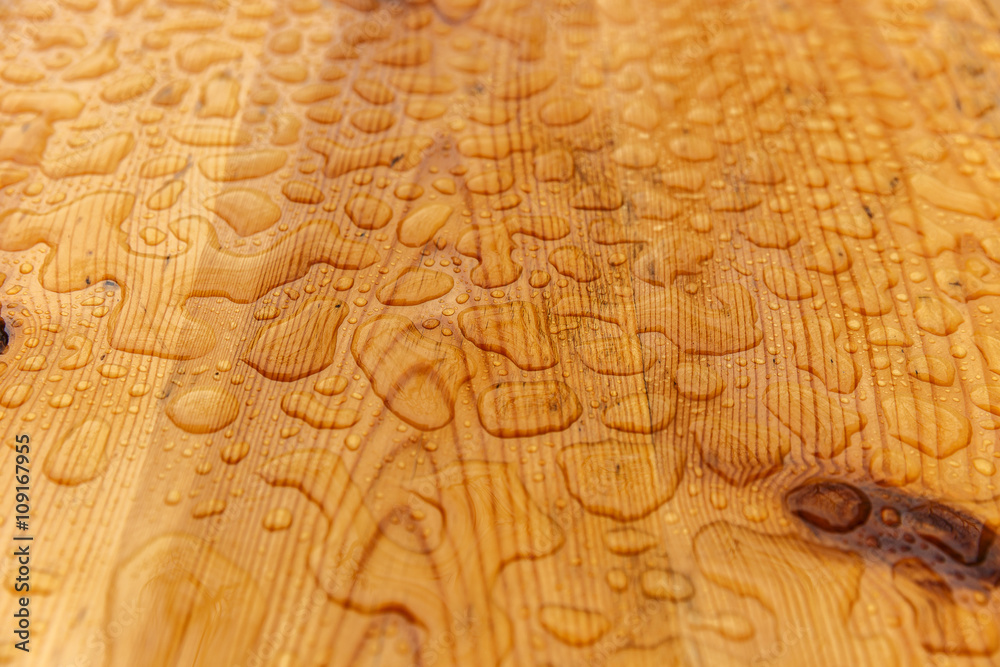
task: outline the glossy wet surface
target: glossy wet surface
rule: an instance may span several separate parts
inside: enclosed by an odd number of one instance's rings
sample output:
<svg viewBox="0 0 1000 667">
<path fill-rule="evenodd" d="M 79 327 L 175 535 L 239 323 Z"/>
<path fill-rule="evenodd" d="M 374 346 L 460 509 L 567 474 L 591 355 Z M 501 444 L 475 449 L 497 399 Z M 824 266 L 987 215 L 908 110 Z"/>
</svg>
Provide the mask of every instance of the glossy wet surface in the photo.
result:
<svg viewBox="0 0 1000 667">
<path fill-rule="evenodd" d="M 997 9 L 990 0 L 727 2 L 627 0 L 240 1 L 186 0 L 64 0 L 4 4 L 0 80 L 0 415 L 5 442 L 24 432 L 33 438 L 33 661 L 56 665 L 831 665 L 992 664 L 999 659 L 997 432 L 1000 427 L 1000 198 Z M 12 509 L 1 508 L 0 539 L 15 532 Z M 25 661 L 6 643 L 0 661 Z"/>
</svg>

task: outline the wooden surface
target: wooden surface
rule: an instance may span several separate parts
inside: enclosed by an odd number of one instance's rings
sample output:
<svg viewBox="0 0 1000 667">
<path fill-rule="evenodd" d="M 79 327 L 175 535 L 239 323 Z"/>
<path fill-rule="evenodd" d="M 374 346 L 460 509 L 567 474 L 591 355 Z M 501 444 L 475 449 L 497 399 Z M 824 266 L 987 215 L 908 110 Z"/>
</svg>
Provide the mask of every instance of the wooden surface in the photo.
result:
<svg viewBox="0 0 1000 667">
<path fill-rule="evenodd" d="M 1000 663 L 997 457 L 1000 422 L 1000 135 L 998 11 L 995 0 L 687 0 L 410 0 L 12 0 L 0 6 L 0 313 L 9 342 L 0 359 L 2 609 L 0 662 L 59 666 L 570 665 L 983 665 Z M 32 534 L 30 655 L 13 646 L 14 535 Z M 31 437 L 30 530 L 16 529 L 14 499 L 15 435 Z"/>
</svg>

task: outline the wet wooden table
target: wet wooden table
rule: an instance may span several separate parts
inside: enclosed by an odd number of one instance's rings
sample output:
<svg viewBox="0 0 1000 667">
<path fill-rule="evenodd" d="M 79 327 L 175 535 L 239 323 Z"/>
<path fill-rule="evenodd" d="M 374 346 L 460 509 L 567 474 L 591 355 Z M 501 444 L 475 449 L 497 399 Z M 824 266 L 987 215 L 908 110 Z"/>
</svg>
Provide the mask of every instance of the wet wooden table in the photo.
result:
<svg viewBox="0 0 1000 667">
<path fill-rule="evenodd" d="M 58 666 L 579 665 L 998 665 L 997 457 L 1000 422 L 1000 135 L 998 10 L 995 0 L 541 0 L 12 0 L 0 6 L 0 315 L 7 344 L 0 358 L 2 610 L 0 663 Z M 18 609 L 28 608 L 28 654 L 15 647 Z M 27 566 L 14 553 L 30 544 Z"/>
</svg>

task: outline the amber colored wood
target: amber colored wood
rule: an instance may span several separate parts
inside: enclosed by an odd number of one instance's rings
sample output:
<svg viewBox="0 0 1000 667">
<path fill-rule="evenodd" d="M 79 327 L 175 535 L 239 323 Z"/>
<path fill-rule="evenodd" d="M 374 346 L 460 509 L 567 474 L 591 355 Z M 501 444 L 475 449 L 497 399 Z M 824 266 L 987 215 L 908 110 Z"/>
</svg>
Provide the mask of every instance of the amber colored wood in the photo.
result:
<svg viewBox="0 0 1000 667">
<path fill-rule="evenodd" d="M 1000 665 L 997 456 L 1000 414 L 1000 212 L 999 9 L 988 0 L 13 0 L 0 4 L 0 316 L 7 341 L 0 357 L 0 571 L 0 664 L 88 667 L 375 666 Z M 17 563 L 14 536 L 30 541 L 30 654 L 14 647 Z M 30 437 L 29 529 L 18 529 L 14 479 L 17 435 Z"/>
</svg>

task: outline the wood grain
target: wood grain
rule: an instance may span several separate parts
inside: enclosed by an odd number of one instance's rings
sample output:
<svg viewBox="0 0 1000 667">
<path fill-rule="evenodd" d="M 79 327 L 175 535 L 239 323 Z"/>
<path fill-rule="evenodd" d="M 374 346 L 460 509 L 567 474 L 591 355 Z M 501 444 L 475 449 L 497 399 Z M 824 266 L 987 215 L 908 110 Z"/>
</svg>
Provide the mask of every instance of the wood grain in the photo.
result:
<svg viewBox="0 0 1000 667">
<path fill-rule="evenodd" d="M 0 663 L 61 666 L 578 665 L 983 665 L 1000 663 L 997 438 L 1000 427 L 1000 153 L 998 9 L 991 0 L 538 0 L 13 0 L 0 7 L 0 318 L 0 427 L 4 439 L 0 541 L 31 533 L 31 653 L 19 651 L 4 626 Z M 15 435 L 31 437 L 30 530 L 15 526 Z M 16 558 L 3 556 L 2 616 L 14 628 Z"/>
</svg>

